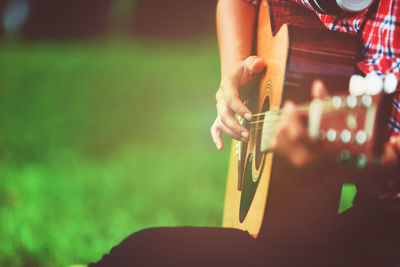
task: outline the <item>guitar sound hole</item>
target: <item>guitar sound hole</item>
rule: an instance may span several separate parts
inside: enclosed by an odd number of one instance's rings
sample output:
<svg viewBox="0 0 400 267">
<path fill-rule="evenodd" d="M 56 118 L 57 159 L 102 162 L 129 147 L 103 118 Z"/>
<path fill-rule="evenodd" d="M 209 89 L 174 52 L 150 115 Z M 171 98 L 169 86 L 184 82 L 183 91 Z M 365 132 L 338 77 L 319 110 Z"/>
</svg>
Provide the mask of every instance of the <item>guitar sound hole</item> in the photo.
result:
<svg viewBox="0 0 400 267">
<path fill-rule="evenodd" d="M 255 166 L 256 170 L 258 170 L 263 166 L 261 166 L 263 161 L 264 155 L 265 153 L 260 152 L 261 140 L 262 130 L 264 126 L 263 123 L 265 116 L 263 115 L 264 116 L 260 116 L 256 119 L 259 121 L 256 125 L 256 132 L 255 137 L 256 135 L 255 150 L 254 156 Z M 270 101 L 268 96 L 267 95 L 264 102 L 261 110 L 260 113 L 264 113 L 270 110 Z"/>
</svg>

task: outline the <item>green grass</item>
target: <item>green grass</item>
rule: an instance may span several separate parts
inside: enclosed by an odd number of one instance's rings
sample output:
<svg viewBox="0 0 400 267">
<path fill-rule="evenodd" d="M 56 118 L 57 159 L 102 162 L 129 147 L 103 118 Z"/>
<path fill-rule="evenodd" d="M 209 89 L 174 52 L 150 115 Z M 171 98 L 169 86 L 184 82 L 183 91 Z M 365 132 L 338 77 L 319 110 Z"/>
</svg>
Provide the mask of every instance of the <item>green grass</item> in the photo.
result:
<svg viewBox="0 0 400 267">
<path fill-rule="evenodd" d="M 64 43 L 51 42 L 37 43 L 4 43 L 0 45 L 0 228 L 0 266 L 63 266 L 86 263 L 97 259 L 130 233 L 150 226 L 197 225 L 220 226 L 222 212 L 228 152 L 217 152 L 210 138 L 209 129 L 215 116 L 214 94 L 219 81 L 218 58 L 215 41 L 191 41 L 176 43 L 131 40 L 127 41 L 92 41 Z"/>
<path fill-rule="evenodd" d="M 353 206 L 353 201 L 357 192 L 357 189 L 355 185 L 353 184 L 343 184 L 341 194 L 340 204 L 339 206 L 338 213 L 341 213 L 350 208 Z"/>
</svg>

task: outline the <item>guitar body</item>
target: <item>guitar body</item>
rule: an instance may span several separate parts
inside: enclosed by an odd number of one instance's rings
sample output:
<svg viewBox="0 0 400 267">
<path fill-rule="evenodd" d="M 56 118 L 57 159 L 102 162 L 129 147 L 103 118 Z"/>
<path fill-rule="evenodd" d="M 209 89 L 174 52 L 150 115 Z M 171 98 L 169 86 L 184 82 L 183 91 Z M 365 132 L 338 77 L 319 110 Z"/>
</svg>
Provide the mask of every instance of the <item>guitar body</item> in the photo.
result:
<svg viewBox="0 0 400 267">
<path fill-rule="evenodd" d="M 256 44 L 257 55 L 265 61 L 267 68 L 262 78 L 259 86 L 249 98 L 247 104 L 254 114 L 268 111 L 281 109 L 286 98 L 299 103 L 310 100 L 310 84 L 316 77 L 325 81 L 329 90 L 334 92 L 338 88 L 347 88 L 349 77 L 354 73 L 356 40 L 354 36 L 337 32 L 326 30 L 318 19 L 315 14 L 294 3 L 278 0 L 264 1 L 260 4 Z M 275 217 L 284 220 L 296 220 L 307 217 L 309 221 L 325 220 L 328 214 L 336 214 L 340 193 L 340 182 L 331 182 L 311 183 L 304 185 L 294 181 L 301 179 L 294 173 L 288 174 L 287 163 L 272 153 L 260 152 L 260 138 L 263 121 L 261 116 L 256 124 L 250 126 L 250 139 L 247 144 L 233 140 L 228 176 L 223 221 L 223 226 L 237 228 L 247 231 L 255 237 L 262 231 L 263 222 L 267 222 Z"/>
</svg>

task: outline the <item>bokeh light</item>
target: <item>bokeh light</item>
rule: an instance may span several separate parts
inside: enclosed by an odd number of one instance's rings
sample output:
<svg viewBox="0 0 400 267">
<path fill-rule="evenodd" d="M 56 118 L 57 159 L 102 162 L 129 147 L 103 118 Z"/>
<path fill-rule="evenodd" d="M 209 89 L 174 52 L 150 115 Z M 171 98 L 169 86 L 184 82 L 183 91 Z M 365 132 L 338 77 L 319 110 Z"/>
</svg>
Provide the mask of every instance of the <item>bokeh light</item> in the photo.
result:
<svg viewBox="0 0 400 267">
<path fill-rule="evenodd" d="M 3 19 L 3 23 L 5 31 L 8 32 L 15 32 L 19 30 L 23 25 L 27 19 L 29 12 L 29 4 L 27 0 L 11 0 L 7 5 L 4 11 Z"/>
</svg>

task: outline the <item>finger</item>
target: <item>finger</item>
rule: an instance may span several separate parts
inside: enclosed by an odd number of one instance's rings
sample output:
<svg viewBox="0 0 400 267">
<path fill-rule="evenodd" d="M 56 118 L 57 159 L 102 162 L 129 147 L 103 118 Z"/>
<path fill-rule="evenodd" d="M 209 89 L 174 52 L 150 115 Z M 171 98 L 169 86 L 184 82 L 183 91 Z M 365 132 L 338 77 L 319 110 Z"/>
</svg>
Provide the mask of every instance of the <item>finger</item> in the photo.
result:
<svg viewBox="0 0 400 267">
<path fill-rule="evenodd" d="M 278 137 L 279 136 L 280 136 L 281 129 L 278 127 L 277 127 L 272 135 L 269 140 L 267 152 L 277 151 L 278 147 L 278 142 L 279 144 Z"/>
<path fill-rule="evenodd" d="M 293 144 L 289 142 L 288 133 L 288 128 L 281 125 L 277 130 L 275 135 L 271 142 L 271 150 L 275 151 L 285 156 L 287 158 L 289 153 L 290 155 L 290 149 L 293 145 Z"/>
<path fill-rule="evenodd" d="M 221 122 L 220 123 L 218 126 L 220 130 L 232 138 L 234 138 L 234 139 L 246 142 L 248 141 L 248 138 L 246 137 L 242 137 L 244 136 L 240 133 L 235 132 L 230 129 L 225 125 Z"/>
<path fill-rule="evenodd" d="M 286 119 L 283 121 L 287 123 L 283 126 L 287 128 L 287 135 L 289 140 L 293 143 L 298 143 L 302 142 L 306 139 L 307 135 L 307 131 L 305 126 L 302 121 L 297 109 L 297 106 L 292 102 L 287 102 L 285 106 L 285 109 Z"/>
<path fill-rule="evenodd" d="M 266 66 L 264 62 L 261 58 L 255 58 L 253 62 L 252 62 L 250 67 L 249 68 L 250 71 L 252 75 L 257 74 L 258 74 L 264 71 Z"/>
<path fill-rule="evenodd" d="M 303 146 L 299 145 L 295 146 L 292 146 L 290 150 L 290 153 L 286 154 L 288 155 L 288 158 L 292 165 L 294 165 L 296 167 L 302 167 L 312 161 L 315 155 L 311 153 L 310 152 L 310 151 Z"/>
<path fill-rule="evenodd" d="M 247 58 L 239 65 L 239 66 L 237 75 L 241 74 L 241 83 L 246 83 L 250 80 L 256 75 L 261 73 L 265 68 L 266 67 L 264 62 L 262 59 L 255 56 L 251 56 Z"/>
<path fill-rule="evenodd" d="M 240 99 L 239 97 L 233 97 L 230 102 L 230 106 L 233 111 L 246 119 L 246 120 L 251 121 L 252 119 L 252 113 L 247 107 Z"/>
<path fill-rule="evenodd" d="M 224 145 L 222 137 L 222 132 L 235 139 L 238 140 L 246 142 L 247 140 L 240 135 L 232 131 L 228 128 L 221 122 L 219 117 L 218 116 L 212 127 L 211 128 L 211 134 L 214 142 L 219 150 L 223 150 Z"/>
<path fill-rule="evenodd" d="M 302 121 L 299 113 L 295 104 L 291 101 L 287 101 L 284 106 L 284 116 L 276 131 L 275 135 L 272 141 L 272 148 L 280 152 L 285 155 L 289 158 L 292 148 L 299 146 L 306 150 L 307 132 L 306 127 Z"/>
<path fill-rule="evenodd" d="M 223 124 L 231 131 L 236 135 L 237 135 L 241 136 L 247 140 L 249 134 L 247 129 L 240 124 L 233 115 L 233 112 L 225 105 L 221 103 L 217 103 L 217 109 L 220 120 L 222 124 Z"/>
<path fill-rule="evenodd" d="M 293 101 L 289 100 L 286 100 L 283 107 L 283 113 L 282 122 L 284 122 L 288 121 L 288 118 L 294 115 L 295 115 L 296 110 L 297 106 L 296 105 Z"/>
<path fill-rule="evenodd" d="M 288 128 L 289 126 L 287 122 L 288 122 L 288 115 L 294 107 L 292 102 L 288 100 L 289 101 L 286 101 L 283 107 L 283 111 L 284 111 L 282 119 L 279 124 L 278 124 L 272 137 L 269 144 L 270 150 L 272 150 L 276 151 L 281 150 L 282 146 L 286 146 L 288 139 Z"/>
<path fill-rule="evenodd" d="M 288 128 L 284 126 L 280 129 L 275 138 L 274 142 L 273 150 L 287 158 L 293 166 L 300 167 L 305 165 L 313 159 L 314 155 L 302 142 L 293 141 L 289 134 L 291 134 Z"/>
<path fill-rule="evenodd" d="M 231 81 L 225 81 L 224 84 L 221 84 L 220 90 L 218 90 L 216 97 L 218 103 L 222 102 L 223 103 L 227 103 L 224 105 L 228 105 L 233 111 L 247 120 L 250 121 L 252 120 L 252 113 L 241 100 L 238 95 L 232 92 L 237 92 L 235 84 Z"/>
<path fill-rule="evenodd" d="M 219 119 L 217 118 L 214 123 L 212 127 L 211 128 L 211 133 L 213 141 L 215 144 L 218 150 L 222 150 L 224 146 L 223 139 L 222 141 L 221 131 L 219 127 Z"/>
<path fill-rule="evenodd" d="M 311 88 L 311 97 L 313 98 L 322 99 L 329 96 L 329 93 L 325 84 L 323 81 L 319 79 L 315 79 L 312 83 Z"/>
</svg>

